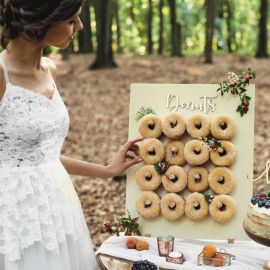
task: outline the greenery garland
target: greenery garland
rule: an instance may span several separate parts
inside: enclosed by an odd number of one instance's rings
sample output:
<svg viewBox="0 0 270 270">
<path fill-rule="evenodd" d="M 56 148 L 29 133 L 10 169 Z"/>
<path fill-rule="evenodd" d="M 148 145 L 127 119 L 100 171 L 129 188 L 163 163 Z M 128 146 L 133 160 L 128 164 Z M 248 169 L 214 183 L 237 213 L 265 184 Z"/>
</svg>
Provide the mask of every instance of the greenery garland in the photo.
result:
<svg viewBox="0 0 270 270">
<path fill-rule="evenodd" d="M 240 104 L 237 108 L 236 111 L 240 113 L 241 117 L 242 116 L 248 112 L 249 108 L 249 102 L 251 99 L 251 97 L 247 95 L 247 87 L 249 84 L 251 79 L 255 79 L 256 75 L 254 71 L 249 67 L 241 76 L 236 75 L 235 73 L 231 72 L 228 73 L 228 79 L 225 81 L 219 84 L 219 88 L 217 90 L 218 93 L 220 91 L 222 97 L 225 93 L 230 93 L 233 95 L 238 95 L 240 99 Z"/>
</svg>

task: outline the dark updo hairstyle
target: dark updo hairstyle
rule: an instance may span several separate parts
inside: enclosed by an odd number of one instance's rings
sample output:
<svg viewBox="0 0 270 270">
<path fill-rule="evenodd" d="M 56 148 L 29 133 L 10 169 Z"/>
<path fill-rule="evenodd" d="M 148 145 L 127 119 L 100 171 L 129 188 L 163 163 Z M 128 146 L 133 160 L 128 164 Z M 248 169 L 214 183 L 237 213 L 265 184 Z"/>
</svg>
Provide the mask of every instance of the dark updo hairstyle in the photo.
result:
<svg viewBox="0 0 270 270">
<path fill-rule="evenodd" d="M 82 0 L 0 0 L 0 11 L 1 43 L 2 48 L 6 48 L 9 40 L 16 38 L 25 32 L 30 39 L 34 41 L 41 41 L 49 28 L 58 22 L 63 21 L 75 14 L 82 4 Z"/>
</svg>

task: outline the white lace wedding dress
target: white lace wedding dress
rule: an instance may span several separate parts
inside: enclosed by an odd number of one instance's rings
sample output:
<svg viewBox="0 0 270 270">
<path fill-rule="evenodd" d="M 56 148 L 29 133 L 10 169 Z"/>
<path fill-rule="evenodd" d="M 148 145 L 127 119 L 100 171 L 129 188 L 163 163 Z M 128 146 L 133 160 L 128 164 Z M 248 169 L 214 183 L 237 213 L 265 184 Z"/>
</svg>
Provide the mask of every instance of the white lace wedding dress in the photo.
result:
<svg viewBox="0 0 270 270">
<path fill-rule="evenodd" d="M 61 148 L 68 131 L 69 119 L 67 110 L 55 85 L 52 98 L 50 99 L 44 95 L 11 83 L 8 74 L 5 62 L 0 58 L 0 63 L 3 67 L 6 83 L 6 90 L 0 102 L 0 270 L 89 270 L 98 269 L 94 255 L 91 239 L 84 218 L 79 200 L 69 176 L 59 159 Z"/>
</svg>

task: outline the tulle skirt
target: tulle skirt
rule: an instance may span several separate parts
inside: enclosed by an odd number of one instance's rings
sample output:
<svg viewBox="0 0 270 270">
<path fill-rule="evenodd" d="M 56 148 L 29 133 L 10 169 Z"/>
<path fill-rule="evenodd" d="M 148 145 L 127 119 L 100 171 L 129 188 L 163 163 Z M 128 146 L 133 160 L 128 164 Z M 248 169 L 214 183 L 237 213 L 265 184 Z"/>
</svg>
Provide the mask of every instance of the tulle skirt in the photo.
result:
<svg viewBox="0 0 270 270">
<path fill-rule="evenodd" d="M 0 168 L 0 270 L 94 270 L 98 269 L 90 235 L 82 212 L 81 205 L 71 180 L 60 160 L 55 160 L 33 167 L 10 167 Z"/>
</svg>

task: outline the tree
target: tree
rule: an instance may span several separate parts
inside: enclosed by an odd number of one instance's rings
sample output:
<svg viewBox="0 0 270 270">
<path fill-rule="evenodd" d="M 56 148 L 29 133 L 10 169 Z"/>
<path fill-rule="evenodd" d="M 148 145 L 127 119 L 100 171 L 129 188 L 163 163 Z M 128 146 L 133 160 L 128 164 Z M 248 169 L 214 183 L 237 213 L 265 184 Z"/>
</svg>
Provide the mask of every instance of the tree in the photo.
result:
<svg viewBox="0 0 270 270">
<path fill-rule="evenodd" d="M 212 63 L 212 44 L 214 32 L 215 13 L 215 7 L 216 1 L 214 0 L 206 0 L 206 34 L 205 53 L 205 63 Z"/>
<path fill-rule="evenodd" d="M 169 1 L 170 13 L 171 32 L 171 44 L 172 48 L 171 55 L 174 56 L 179 56 L 181 55 L 180 46 L 181 42 L 180 41 L 180 35 L 181 27 L 180 23 L 177 23 L 176 14 L 176 1 L 174 0 L 167 0 Z"/>
<path fill-rule="evenodd" d="M 112 14 L 114 21 L 115 19 L 116 29 L 116 38 L 117 48 L 117 52 L 120 53 L 122 52 L 121 39 L 121 31 L 119 15 L 119 7 L 118 0 L 113 0 L 113 16 Z"/>
<path fill-rule="evenodd" d="M 163 51 L 164 40 L 163 35 L 164 26 L 163 13 L 163 4 L 164 6 L 163 0 L 160 0 L 159 3 L 159 20 L 160 18 L 159 25 L 159 39 L 158 54 L 161 55 L 162 55 Z"/>
<path fill-rule="evenodd" d="M 152 30 L 153 13 L 153 11 L 152 0 L 148 0 L 148 7 L 147 24 L 147 52 L 148 54 L 152 54 L 153 52 L 153 47 Z"/>
<path fill-rule="evenodd" d="M 260 5 L 260 13 L 259 28 L 258 45 L 257 50 L 256 57 L 268 57 L 267 46 L 267 22 L 268 4 L 268 0 L 261 0 Z"/>
<path fill-rule="evenodd" d="M 88 53 L 93 52 L 92 32 L 91 26 L 90 9 L 90 0 L 85 0 L 82 8 L 81 17 L 82 22 L 84 27 L 83 26 L 83 30 L 79 31 L 78 36 L 79 53 Z"/>
<path fill-rule="evenodd" d="M 226 20 L 227 28 L 227 44 L 228 50 L 231 54 L 232 50 L 232 48 L 233 38 L 235 34 L 233 30 L 232 23 L 234 18 L 233 17 L 233 10 L 232 5 L 230 0 L 226 0 L 225 2 L 225 6 L 227 14 Z"/>
<path fill-rule="evenodd" d="M 96 58 L 94 62 L 89 68 L 95 69 L 111 67 L 116 67 L 113 57 L 112 42 L 112 0 L 95 0 L 94 2 L 95 14 L 96 18 L 97 38 L 97 49 Z"/>
</svg>

